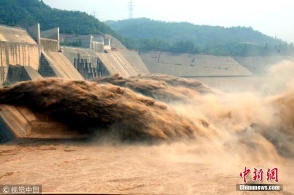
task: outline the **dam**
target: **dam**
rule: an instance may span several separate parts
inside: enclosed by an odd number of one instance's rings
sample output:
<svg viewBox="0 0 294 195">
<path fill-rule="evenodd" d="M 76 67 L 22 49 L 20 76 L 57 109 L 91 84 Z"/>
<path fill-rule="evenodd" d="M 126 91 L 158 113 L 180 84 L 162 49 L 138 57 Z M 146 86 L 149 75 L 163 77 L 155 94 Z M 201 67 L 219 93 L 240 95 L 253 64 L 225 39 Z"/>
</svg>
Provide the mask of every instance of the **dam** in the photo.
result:
<svg viewBox="0 0 294 195">
<path fill-rule="evenodd" d="M 149 72 L 139 55 L 136 51 L 130 51 L 124 47 L 118 49 L 112 46 L 123 45 L 111 35 L 74 35 L 60 36 L 59 27 L 41 32 L 39 23 L 26 29 L 15 27 L 11 27 L 0 25 L 0 84 L 4 87 L 22 81 L 30 81 L 41 80 L 45 78 L 57 78 L 69 80 L 87 80 L 99 77 L 118 74 L 125 77 L 148 74 Z M 0 143 L 5 142 L 17 138 L 71 138 L 84 137 L 80 134 L 67 133 L 69 128 L 58 123 L 49 120 L 42 114 L 37 114 L 23 107 L 18 106 L 0 105 Z M 79 47 L 73 47 L 67 46 L 60 44 L 67 42 L 80 42 Z"/>
<path fill-rule="evenodd" d="M 118 40 L 110 35 L 64 35 L 59 33 L 59 27 L 41 32 L 40 25 L 37 24 L 26 29 L 16 27 L 0 26 L 0 84 L 2 88 L 23 81 L 40 81 L 52 78 L 59 78 L 63 81 L 72 81 L 72 84 L 84 91 L 84 87 L 90 85 L 85 81 L 90 80 L 102 83 L 108 82 L 117 86 L 122 86 L 155 99 L 168 93 L 171 100 L 173 95 L 177 100 L 190 93 L 188 90 L 175 91 L 178 86 L 168 86 L 172 83 L 183 82 L 179 78 L 195 78 L 208 86 L 219 88 L 224 91 L 231 90 L 233 85 L 240 90 L 254 89 L 262 83 L 271 83 L 258 73 L 262 72 L 260 64 L 266 65 L 270 62 L 257 57 L 245 58 L 235 58 L 227 56 L 212 56 L 196 54 L 176 54 L 154 51 L 140 54 L 136 51 L 129 50 Z M 32 111 L 19 103 L 19 105 L 0 105 L 0 143 L 19 138 L 27 138 L 50 139 L 57 138 L 61 139 L 84 138 L 86 134 L 71 131 L 69 127 L 48 118 L 48 113 Z M 106 97 L 113 97 L 113 91 L 117 94 L 125 93 L 121 88 L 115 89 L 108 89 L 112 92 Z M 151 73 L 170 75 L 175 77 L 150 76 Z M 284 59 L 271 57 L 270 61 L 278 62 Z M 39 100 L 33 99 L 28 103 L 33 104 Z M 154 100 L 145 100 L 152 105 Z M 84 94 L 80 94 L 83 97 L 78 97 L 82 102 Z M 65 82 L 57 85 L 66 86 Z M 294 61 L 290 56 L 288 60 Z M 196 87 L 201 85 L 197 82 Z M 153 92 L 157 90 L 162 92 Z"/>
</svg>

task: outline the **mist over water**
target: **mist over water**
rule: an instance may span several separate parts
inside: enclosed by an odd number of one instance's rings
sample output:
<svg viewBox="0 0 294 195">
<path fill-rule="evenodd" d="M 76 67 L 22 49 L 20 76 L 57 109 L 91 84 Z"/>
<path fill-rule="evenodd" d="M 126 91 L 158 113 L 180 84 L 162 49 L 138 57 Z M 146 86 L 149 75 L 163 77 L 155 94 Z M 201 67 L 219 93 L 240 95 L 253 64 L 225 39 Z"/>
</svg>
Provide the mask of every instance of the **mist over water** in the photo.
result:
<svg viewBox="0 0 294 195">
<path fill-rule="evenodd" d="M 165 75 L 152 75 L 123 78 L 118 75 L 89 81 L 74 81 L 57 79 L 23 82 L 0 90 L 0 103 L 27 107 L 36 113 L 46 114 L 50 119 L 64 124 L 74 130 L 90 133 L 96 137 L 93 141 L 100 142 L 102 137 L 110 142 L 133 141 L 137 144 L 144 143 L 168 143 L 160 146 L 163 150 L 182 155 L 181 160 L 204 161 L 214 163 L 218 162 L 230 167 L 230 163 L 250 162 L 260 163 L 265 162 L 282 163 L 286 159 L 294 159 L 294 90 L 293 86 L 294 62 L 284 62 L 271 68 L 268 75 L 265 79 L 265 83 L 260 83 L 260 91 L 239 91 L 225 92 L 205 86 L 198 81 L 191 79 L 177 78 Z"/>
</svg>

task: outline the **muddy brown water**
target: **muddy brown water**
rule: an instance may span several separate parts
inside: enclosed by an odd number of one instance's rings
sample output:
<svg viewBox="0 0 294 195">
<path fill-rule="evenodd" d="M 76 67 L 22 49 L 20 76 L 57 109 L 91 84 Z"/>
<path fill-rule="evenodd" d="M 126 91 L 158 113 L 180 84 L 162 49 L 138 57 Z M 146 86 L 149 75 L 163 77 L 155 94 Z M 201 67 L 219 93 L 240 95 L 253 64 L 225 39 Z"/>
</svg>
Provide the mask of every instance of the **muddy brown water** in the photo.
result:
<svg viewBox="0 0 294 195">
<path fill-rule="evenodd" d="M 294 111 L 294 93 L 291 77 L 272 75 L 267 78 L 267 91 L 255 90 L 238 90 L 237 85 L 232 91 L 223 91 L 215 86 L 191 85 L 190 80 L 172 78 L 161 76 L 151 76 L 116 82 L 118 78 L 110 79 L 111 82 L 91 81 L 67 81 L 56 79 L 23 83 L 0 90 L 0 103 L 26 106 L 35 112 L 46 112 L 53 120 L 68 125 L 72 125 L 80 131 L 91 131 L 91 139 L 75 140 L 40 140 L 36 139 L 16 140 L 0 145 L 0 184 L 42 184 L 44 192 L 74 192 L 142 194 L 293 194 L 294 190 L 294 125 L 293 121 Z M 236 184 L 242 184 L 244 179 L 239 176 L 245 167 L 264 169 L 264 184 L 274 183 L 266 180 L 266 169 L 276 167 L 279 171 L 279 184 L 283 184 L 283 192 L 236 192 Z M 293 64 L 281 64 L 274 70 L 281 74 L 279 67 L 291 72 Z M 70 116 L 73 120 L 65 120 L 63 116 Z M 248 178 L 249 182 L 253 183 L 251 174 Z M 141 88 L 150 90 L 143 92 Z"/>
</svg>

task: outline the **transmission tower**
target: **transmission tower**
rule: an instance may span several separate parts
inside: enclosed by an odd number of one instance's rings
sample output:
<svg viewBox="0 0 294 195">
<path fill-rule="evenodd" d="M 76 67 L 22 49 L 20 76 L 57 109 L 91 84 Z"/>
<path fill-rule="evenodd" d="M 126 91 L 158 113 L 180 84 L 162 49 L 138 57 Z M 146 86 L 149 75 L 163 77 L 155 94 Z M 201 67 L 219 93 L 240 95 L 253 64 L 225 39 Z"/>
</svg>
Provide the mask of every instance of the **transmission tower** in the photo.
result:
<svg viewBox="0 0 294 195">
<path fill-rule="evenodd" d="M 96 18 L 96 11 L 93 11 L 92 16 Z"/>
<path fill-rule="evenodd" d="M 129 5 L 129 19 L 132 19 L 133 17 L 133 6 L 134 8 L 133 2 L 134 1 L 130 0 Z"/>
</svg>

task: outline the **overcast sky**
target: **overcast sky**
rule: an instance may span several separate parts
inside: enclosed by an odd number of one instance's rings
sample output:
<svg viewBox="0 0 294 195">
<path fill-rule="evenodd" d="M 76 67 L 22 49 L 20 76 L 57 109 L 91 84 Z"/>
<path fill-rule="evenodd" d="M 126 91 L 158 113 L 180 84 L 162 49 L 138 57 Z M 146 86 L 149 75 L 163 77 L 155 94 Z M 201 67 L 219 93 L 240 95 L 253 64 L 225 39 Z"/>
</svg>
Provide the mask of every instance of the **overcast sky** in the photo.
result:
<svg viewBox="0 0 294 195">
<path fill-rule="evenodd" d="M 236 26 L 241 26 L 252 27 L 252 28 L 270 36 L 279 38 L 289 42 L 294 42 L 294 0 L 209 0 L 181 0 L 177 1 L 155 0 L 133 0 L 133 18 L 137 18 L 144 17 L 156 20 L 165 21 L 188 22 L 201 25 L 214 25 L 227 27 Z M 113 20 L 120 20 L 129 18 L 129 10 L 130 0 L 43 0 L 43 2 L 52 7 L 58 9 L 83 11 L 96 16 L 100 21 Z"/>
</svg>

